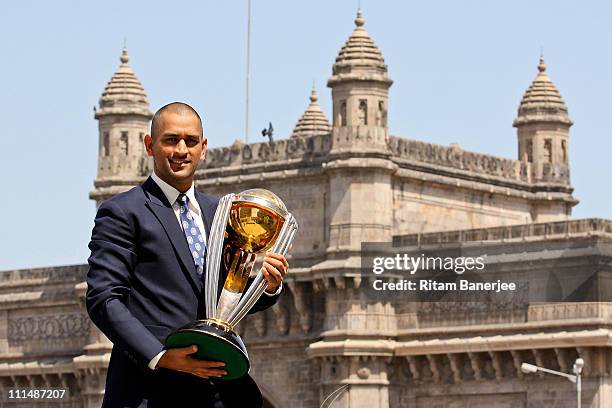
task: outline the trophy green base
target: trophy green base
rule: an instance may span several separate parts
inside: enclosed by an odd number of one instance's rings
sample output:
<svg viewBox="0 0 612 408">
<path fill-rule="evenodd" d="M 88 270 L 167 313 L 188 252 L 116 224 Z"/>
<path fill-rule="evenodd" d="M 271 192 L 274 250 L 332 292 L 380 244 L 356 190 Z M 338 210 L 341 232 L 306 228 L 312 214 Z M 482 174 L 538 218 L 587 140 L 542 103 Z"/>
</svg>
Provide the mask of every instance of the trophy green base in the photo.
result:
<svg viewBox="0 0 612 408">
<path fill-rule="evenodd" d="M 250 364 L 246 348 L 240 337 L 228 326 L 221 322 L 211 319 L 194 321 L 172 333 L 166 338 L 165 345 L 169 348 L 177 348 L 188 347 L 192 345 L 197 345 L 198 351 L 194 353 L 194 357 L 207 360 L 223 361 L 225 364 L 224 370 L 228 373 L 222 377 L 216 377 L 215 380 L 230 380 L 242 377 L 249 372 Z"/>
</svg>

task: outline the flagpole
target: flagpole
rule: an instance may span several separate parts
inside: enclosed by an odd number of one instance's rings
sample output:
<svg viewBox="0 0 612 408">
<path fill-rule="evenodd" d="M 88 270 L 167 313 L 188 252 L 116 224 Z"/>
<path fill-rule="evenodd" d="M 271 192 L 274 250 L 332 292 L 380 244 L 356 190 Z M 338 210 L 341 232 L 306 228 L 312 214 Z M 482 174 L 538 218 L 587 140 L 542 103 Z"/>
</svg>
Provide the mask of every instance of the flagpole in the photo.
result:
<svg viewBox="0 0 612 408">
<path fill-rule="evenodd" d="M 250 105 L 249 107 L 250 89 L 250 47 L 251 25 L 251 0 L 247 0 L 248 6 L 248 13 L 247 36 L 247 41 L 246 64 L 246 96 L 245 119 L 245 142 L 248 143 L 249 127 L 249 113 Z"/>
</svg>

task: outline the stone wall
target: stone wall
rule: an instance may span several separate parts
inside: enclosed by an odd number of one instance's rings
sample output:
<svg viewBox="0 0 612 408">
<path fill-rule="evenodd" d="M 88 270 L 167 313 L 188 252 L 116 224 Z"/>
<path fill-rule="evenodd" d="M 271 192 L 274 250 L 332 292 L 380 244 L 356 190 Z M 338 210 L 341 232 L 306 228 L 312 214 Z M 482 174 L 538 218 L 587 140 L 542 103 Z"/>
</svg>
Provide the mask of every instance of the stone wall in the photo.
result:
<svg viewBox="0 0 612 408">
<path fill-rule="evenodd" d="M 3 361 L 33 359 L 42 356 L 52 356 L 63 357 L 80 354 L 83 347 L 87 344 L 90 321 L 84 310 L 80 309 L 76 293 L 75 286 L 83 280 L 86 270 L 84 264 L 64 267 L 28 269 L 2 272 L 0 276 L 0 333 L 4 334 L 0 342 L 0 352 L 4 357 Z"/>
<path fill-rule="evenodd" d="M 454 185 L 430 179 L 419 179 L 417 174 L 406 174 L 406 177 L 396 177 L 394 181 L 393 203 L 394 213 L 393 231 L 395 235 L 436 231 L 466 229 L 503 225 L 522 224 L 532 221 L 531 205 L 527 199 L 519 196 L 512 196 L 492 193 L 483 189 L 477 189 L 470 186 L 458 187 L 456 180 Z"/>
<path fill-rule="evenodd" d="M 5 398 L 8 389 L 21 388 L 39 388 L 57 387 L 67 389 L 69 397 L 59 402 L 48 402 L 49 407 L 85 407 L 84 387 L 84 373 L 80 372 L 73 359 L 82 354 L 90 339 L 91 323 L 79 300 L 77 285 L 83 281 L 87 268 L 86 264 L 70 266 L 41 268 L 6 271 L 0 272 L 0 394 Z M 21 407 L 32 406 L 31 402 L 11 401 L 1 400 L 0 407 Z M 90 372 L 90 381 L 100 381 L 100 374 L 104 372 L 97 370 Z"/>
<path fill-rule="evenodd" d="M 475 383 L 465 383 L 457 385 L 420 385 L 409 387 L 393 386 L 393 406 L 405 408 L 521 408 L 560 407 L 576 407 L 576 396 L 575 385 L 564 379 L 539 377 L 531 381 L 506 380 L 502 382 L 492 381 L 482 381 Z M 583 407 L 591 407 L 596 400 L 599 387 L 598 380 L 585 380 L 583 384 Z"/>
</svg>

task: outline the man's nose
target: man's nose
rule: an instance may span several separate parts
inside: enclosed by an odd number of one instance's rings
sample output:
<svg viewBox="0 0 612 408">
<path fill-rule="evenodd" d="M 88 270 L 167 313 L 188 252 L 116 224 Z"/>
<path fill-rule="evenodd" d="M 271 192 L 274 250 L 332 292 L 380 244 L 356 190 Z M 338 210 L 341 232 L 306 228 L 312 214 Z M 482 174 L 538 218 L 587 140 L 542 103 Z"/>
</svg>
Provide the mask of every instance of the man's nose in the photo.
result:
<svg viewBox="0 0 612 408">
<path fill-rule="evenodd" d="M 176 153 L 181 154 L 187 154 L 188 152 L 188 150 L 184 139 L 180 139 L 176 146 L 176 150 L 175 148 Z"/>
</svg>

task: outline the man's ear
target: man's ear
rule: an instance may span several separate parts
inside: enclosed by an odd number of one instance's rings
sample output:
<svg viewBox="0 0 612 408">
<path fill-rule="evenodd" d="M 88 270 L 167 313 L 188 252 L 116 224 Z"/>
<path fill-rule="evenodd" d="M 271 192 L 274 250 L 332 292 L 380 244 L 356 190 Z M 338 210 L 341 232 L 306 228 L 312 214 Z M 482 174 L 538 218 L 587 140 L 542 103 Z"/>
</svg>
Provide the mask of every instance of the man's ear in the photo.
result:
<svg viewBox="0 0 612 408">
<path fill-rule="evenodd" d="M 202 144 L 202 150 L 200 158 L 200 160 L 205 160 L 207 147 L 207 138 L 205 137 L 203 137 Z"/>
<path fill-rule="evenodd" d="M 150 134 L 146 134 L 144 137 L 144 142 L 146 149 L 147 154 L 149 157 L 153 156 L 153 140 Z"/>
</svg>

